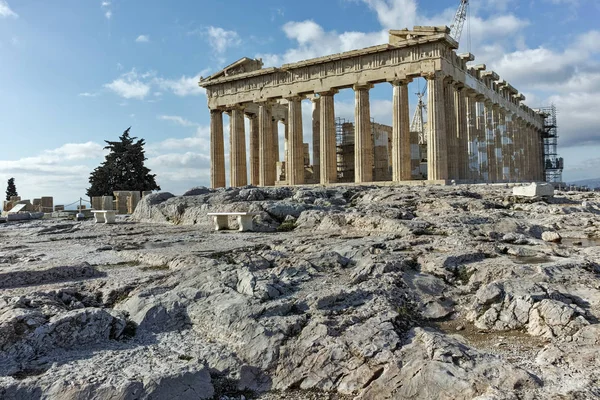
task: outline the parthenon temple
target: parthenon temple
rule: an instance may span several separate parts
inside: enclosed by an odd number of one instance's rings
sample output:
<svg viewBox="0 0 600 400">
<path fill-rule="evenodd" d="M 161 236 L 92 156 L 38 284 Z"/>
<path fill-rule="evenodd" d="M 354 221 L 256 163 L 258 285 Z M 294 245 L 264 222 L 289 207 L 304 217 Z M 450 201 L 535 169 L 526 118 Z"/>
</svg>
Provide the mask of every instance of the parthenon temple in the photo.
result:
<svg viewBox="0 0 600 400">
<path fill-rule="evenodd" d="M 316 184 L 330 184 L 347 181 L 339 167 L 340 159 L 352 157 L 353 182 L 364 183 L 379 181 L 407 183 L 417 178 L 420 161 L 427 165 L 421 177 L 435 183 L 544 181 L 543 144 L 544 116 L 523 104 L 525 97 L 483 64 L 471 66 L 475 56 L 469 53 L 457 55 L 458 44 L 451 36 L 448 27 L 415 27 L 411 30 L 390 30 L 389 43 L 284 65 L 278 68 L 264 68 L 261 59 L 243 58 L 207 78 L 201 78 L 199 85 L 206 89 L 210 118 L 211 185 L 215 188 L 226 186 L 223 112 L 229 115 L 230 143 L 230 187 L 256 186 Z M 415 78 L 425 78 L 427 85 L 427 118 L 425 134 L 420 143 L 417 135 L 411 134 L 408 84 Z M 371 119 L 370 88 L 381 83 L 392 84 L 393 98 L 390 113 L 393 121 L 390 130 L 378 129 Z M 354 89 L 355 105 L 354 124 L 340 135 L 334 108 L 334 97 L 340 89 Z M 312 100 L 312 163 L 304 137 L 301 102 L 304 98 Z M 280 161 L 278 123 L 283 122 L 285 134 L 284 157 Z M 246 146 L 245 117 L 249 119 L 249 152 Z"/>
</svg>

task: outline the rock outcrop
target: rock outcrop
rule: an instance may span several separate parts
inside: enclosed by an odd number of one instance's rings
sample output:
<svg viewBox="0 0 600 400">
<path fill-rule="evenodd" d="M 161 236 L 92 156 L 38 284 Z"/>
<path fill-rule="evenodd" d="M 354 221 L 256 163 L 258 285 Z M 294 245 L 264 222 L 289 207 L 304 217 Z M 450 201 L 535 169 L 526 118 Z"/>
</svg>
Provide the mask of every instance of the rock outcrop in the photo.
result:
<svg viewBox="0 0 600 400">
<path fill-rule="evenodd" d="M 600 289 L 600 213 L 588 205 L 598 200 L 593 193 L 558 193 L 552 198 L 516 199 L 508 188 L 491 186 L 421 187 L 337 187 L 207 189 L 199 186 L 178 197 L 168 193 L 151 194 L 142 199 L 130 221 L 112 225 L 48 221 L 1 225 L 0 243 L 0 399 L 60 398 L 65 399 L 239 399 L 243 398 L 430 399 L 593 398 L 598 396 Z M 246 211 L 256 212 L 255 232 L 213 231 L 207 212 Z"/>
</svg>

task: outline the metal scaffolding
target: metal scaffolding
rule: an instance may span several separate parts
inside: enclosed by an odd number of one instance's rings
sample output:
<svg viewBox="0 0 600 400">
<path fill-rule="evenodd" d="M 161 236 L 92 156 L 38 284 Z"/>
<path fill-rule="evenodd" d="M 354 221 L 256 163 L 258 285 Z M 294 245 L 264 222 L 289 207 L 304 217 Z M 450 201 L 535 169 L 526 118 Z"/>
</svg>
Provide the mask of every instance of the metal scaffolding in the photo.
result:
<svg viewBox="0 0 600 400">
<path fill-rule="evenodd" d="M 563 158 L 558 156 L 557 151 L 558 134 L 557 125 L 557 111 L 555 105 L 541 108 L 540 111 L 545 116 L 543 137 L 544 143 L 544 168 L 546 181 L 552 183 L 558 183 L 562 182 L 562 173 L 564 165 Z"/>
<path fill-rule="evenodd" d="M 348 121 L 344 118 L 336 117 L 336 144 L 337 178 L 338 182 L 343 183 L 354 182 L 354 123 Z"/>
</svg>

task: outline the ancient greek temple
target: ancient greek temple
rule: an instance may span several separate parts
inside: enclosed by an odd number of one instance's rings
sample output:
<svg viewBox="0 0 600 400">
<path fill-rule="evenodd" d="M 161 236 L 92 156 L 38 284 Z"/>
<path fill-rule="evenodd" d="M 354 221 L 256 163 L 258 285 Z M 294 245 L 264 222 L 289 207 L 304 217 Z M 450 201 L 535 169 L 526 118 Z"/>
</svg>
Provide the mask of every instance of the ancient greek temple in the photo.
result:
<svg viewBox="0 0 600 400">
<path fill-rule="evenodd" d="M 512 182 L 544 180 L 543 145 L 544 116 L 523 104 L 524 96 L 484 65 L 466 66 L 474 60 L 473 54 L 457 54 L 458 43 L 451 37 L 448 27 L 415 27 L 411 29 L 389 31 L 389 43 L 284 65 L 278 68 L 263 68 L 262 61 L 244 58 L 207 78 L 201 78 L 199 85 L 206 89 L 210 112 L 211 184 L 214 188 L 226 186 L 223 112 L 229 114 L 230 186 L 236 187 L 248 185 L 269 186 L 277 184 L 298 185 L 311 183 L 330 184 L 340 182 L 339 158 L 352 154 L 353 182 L 364 183 L 385 180 L 392 182 L 408 183 L 415 178 L 415 158 L 421 158 L 427 168 L 424 178 L 433 183 L 465 182 Z M 385 156 L 384 169 L 389 168 L 389 174 L 381 173 L 381 152 L 376 150 L 383 137 L 375 134 L 370 109 L 370 88 L 383 82 L 393 86 L 392 126 L 383 142 Z M 416 134 L 411 136 L 408 83 L 417 78 L 425 78 L 427 82 L 427 117 L 425 137 L 420 144 Z M 353 88 L 355 96 L 355 110 L 351 146 L 339 144 L 333 97 L 340 89 Z M 312 125 L 312 163 L 303 136 L 301 102 L 305 98 L 313 102 Z M 284 158 L 280 161 L 278 125 L 284 123 L 285 135 Z M 247 153 L 245 118 L 249 119 L 249 149 Z M 419 145 L 425 149 L 422 156 L 418 154 Z M 340 149 L 348 148 L 348 154 L 340 154 Z"/>
</svg>

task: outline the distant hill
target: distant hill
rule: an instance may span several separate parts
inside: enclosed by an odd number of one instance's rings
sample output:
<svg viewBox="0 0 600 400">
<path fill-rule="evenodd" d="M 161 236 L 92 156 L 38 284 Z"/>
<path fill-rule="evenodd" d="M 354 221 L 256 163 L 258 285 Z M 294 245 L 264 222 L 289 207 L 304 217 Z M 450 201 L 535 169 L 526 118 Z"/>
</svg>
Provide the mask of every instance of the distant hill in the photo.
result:
<svg viewBox="0 0 600 400">
<path fill-rule="evenodd" d="M 591 188 L 596 188 L 600 187 L 600 178 L 595 178 L 591 179 L 581 180 L 570 182 L 568 183 L 571 184 L 579 186 L 587 186 Z"/>
</svg>

